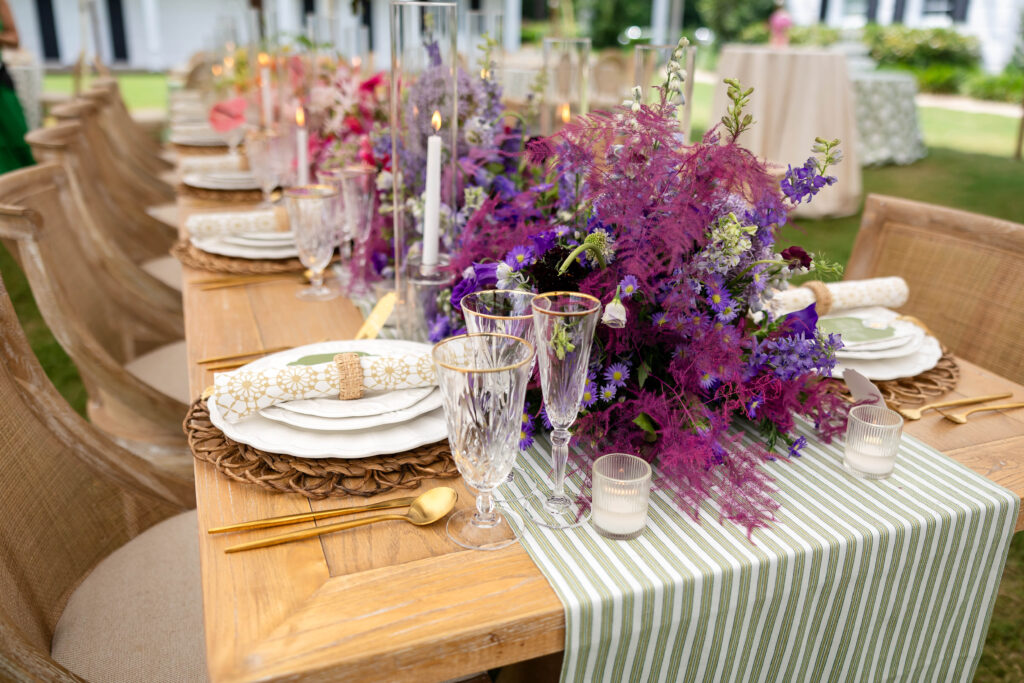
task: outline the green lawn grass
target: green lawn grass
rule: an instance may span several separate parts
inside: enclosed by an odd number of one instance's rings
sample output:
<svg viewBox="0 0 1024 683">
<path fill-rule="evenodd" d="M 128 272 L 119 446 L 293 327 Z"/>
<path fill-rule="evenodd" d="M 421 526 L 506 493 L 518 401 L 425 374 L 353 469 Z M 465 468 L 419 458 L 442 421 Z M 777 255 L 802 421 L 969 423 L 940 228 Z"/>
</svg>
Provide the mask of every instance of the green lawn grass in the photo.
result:
<svg viewBox="0 0 1024 683">
<path fill-rule="evenodd" d="M 909 166 L 864 169 L 864 193 L 881 193 L 969 210 L 1024 223 L 1024 164 L 1011 160 L 1018 122 L 1011 118 L 927 108 L 920 110 L 920 122 L 929 153 L 927 158 Z M 975 680 L 984 683 L 1024 681 L 1024 533 L 1020 533 L 1012 543 L 985 646 Z M 21 273 L 7 252 L 0 248 L 0 269 L 32 345 L 55 385 L 78 411 L 84 408 L 85 393 L 75 369 L 42 322 Z M 782 245 L 794 241 L 843 263 L 847 261 L 860 220 L 860 214 L 840 219 L 796 222 L 782 232 Z M 126 75 L 118 77 L 129 106 L 146 108 L 166 106 L 166 87 L 162 75 Z M 694 94 L 694 129 L 698 134 L 709 127 L 713 85 L 696 83 Z M 45 89 L 71 91 L 70 76 L 47 76 Z M 808 131 L 808 144 L 815 133 Z"/>
</svg>

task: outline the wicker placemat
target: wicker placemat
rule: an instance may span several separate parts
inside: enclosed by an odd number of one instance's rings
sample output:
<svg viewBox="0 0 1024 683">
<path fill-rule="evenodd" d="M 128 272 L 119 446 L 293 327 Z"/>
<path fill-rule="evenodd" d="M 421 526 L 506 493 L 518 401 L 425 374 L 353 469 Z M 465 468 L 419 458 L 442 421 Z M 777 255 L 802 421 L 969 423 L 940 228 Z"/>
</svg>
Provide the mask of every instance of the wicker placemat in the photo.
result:
<svg viewBox="0 0 1024 683">
<path fill-rule="evenodd" d="M 297 258 L 273 260 L 259 260 L 235 258 L 209 253 L 197 248 L 187 240 L 180 240 L 171 248 L 170 253 L 184 265 L 193 268 L 215 272 L 230 274 L 271 274 L 295 272 L 301 272 L 306 269 Z"/>
<path fill-rule="evenodd" d="M 227 145 L 214 145 L 210 146 L 202 145 L 190 145 L 175 143 L 170 143 L 170 148 L 182 156 L 198 156 L 221 155 L 226 153 L 229 148 Z"/>
<path fill-rule="evenodd" d="M 200 399 L 191 405 L 183 425 L 194 458 L 210 463 L 226 476 L 234 480 L 252 484 L 275 492 L 296 493 L 317 500 L 333 496 L 346 495 L 366 497 L 392 490 L 416 488 L 422 479 L 453 478 L 459 476 L 446 441 L 419 447 L 402 453 L 355 459 L 308 459 L 270 453 L 230 440 L 210 422 L 206 402 Z"/>
<path fill-rule="evenodd" d="M 208 201 L 238 203 L 257 204 L 263 200 L 262 190 L 216 190 L 193 187 L 180 182 L 176 189 L 179 195 Z"/>
<path fill-rule="evenodd" d="M 943 354 L 935 367 L 913 377 L 884 381 L 874 381 L 887 403 L 900 407 L 916 406 L 943 395 L 955 389 L 959 381 L 960 371 L 953 355 L 947 348 L 942 346 Z M 844 382 L 836 380 L 847 397 L 849 393 Z"/>
</svg>

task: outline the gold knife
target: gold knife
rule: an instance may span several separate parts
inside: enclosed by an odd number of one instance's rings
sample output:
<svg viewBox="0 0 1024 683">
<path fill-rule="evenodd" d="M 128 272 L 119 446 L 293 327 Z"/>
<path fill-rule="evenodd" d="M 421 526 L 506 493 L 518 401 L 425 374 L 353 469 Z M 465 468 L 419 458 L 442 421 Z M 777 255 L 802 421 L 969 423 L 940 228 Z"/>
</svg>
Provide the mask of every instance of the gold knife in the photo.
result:
<svg viewBox="0 0 1024 683">
<path fill-rule="evenodd" d="M 209 534 L 215 534 L 235 531 L 268 528 L 353 514 L 361 512 L 409 506 L 417 497 L 401 497 L 361 506 L 294 514 L 265 519 L 248 521 L 225 526 L 207 529 Z"/>
</svg>

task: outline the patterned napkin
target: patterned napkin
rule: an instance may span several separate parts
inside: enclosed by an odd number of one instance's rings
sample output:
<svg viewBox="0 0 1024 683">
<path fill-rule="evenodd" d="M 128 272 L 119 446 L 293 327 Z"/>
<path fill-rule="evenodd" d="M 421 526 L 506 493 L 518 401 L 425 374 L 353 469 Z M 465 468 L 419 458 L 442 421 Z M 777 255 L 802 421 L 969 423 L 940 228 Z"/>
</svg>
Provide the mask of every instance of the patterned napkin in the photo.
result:
<svg viewBox="0 0 1024 683">
<path fill-rule="evenodd" d="M 186 219 L 185 227 L 190 236 L 199 238 L 217 236 L 257 233 L 265 233 L 288 230 L 288 221 L 285 210 L 267 209 L 263 210 L 232 212 L 224 212 L 193 214 Z"/>
<path fill-rule="evenodd" d="M 221 171 L 237 171 L 244 170 L 241 163 L 241 156 L 225 154 L 223 155 L 197 156 L 182 157 L 179 161 L 179 175 L 183 176 L 192 173 L 205 173 Z"/>
<path fill-rule="evenodd" d="M 334 361 L 312 365 L 275 366 L 257 370 L 243 370 L 215 375 L 214 392 L 210 397 L 226 420 L 233 423 L 268 406 L 295 400 L 336 396 L 340 399 L 359 398 L 363 390 L 384 391 L 433 386 L 436 382 L 432 360 L 429 353 L 415 353 L 376 355 L 358 355 L 354 353 L 343 353 L 335 356 Z"/>
<path fill-rule="evenodd" d="M 896 308 L 906 303 L 910 291 L 906 283 L 901 277 L 883 277 L 861 280 L 855 280 L 830 283 L 823 285 L 831 299 L 831 312 L 847 309 L 874 306 Z M 776 293 L 768 307 L 775 315 L 782 315 L 805 308 L 817 300 L 815 291 L 809 286 L 800 286 Z"/>
</svg>

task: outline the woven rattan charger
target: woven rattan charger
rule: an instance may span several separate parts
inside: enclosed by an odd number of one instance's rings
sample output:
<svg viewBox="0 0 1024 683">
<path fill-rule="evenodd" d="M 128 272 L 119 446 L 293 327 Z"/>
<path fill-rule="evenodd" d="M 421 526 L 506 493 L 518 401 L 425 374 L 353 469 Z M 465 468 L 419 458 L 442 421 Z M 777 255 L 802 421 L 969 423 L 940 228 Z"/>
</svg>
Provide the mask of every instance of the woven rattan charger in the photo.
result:
<svg viewBox="0 0 1024 683">
<path fill-rule="evenodd" d="M 205 401 L 200 399 L 191 405 L 183 425 L 194 458 L 211 464 L 227 477 L 276 492 L 296 493 L 315 500 L 342 495 L 367 497 L 393 490 L 414 489 L 425 479 L 447 479 L 459 476 L 446 441 L 422 446 L 401 453 L 356 459 L 327 458 L 309 459 L 270 453 L 228 439 L 210 420 Z"/>
</svg>

